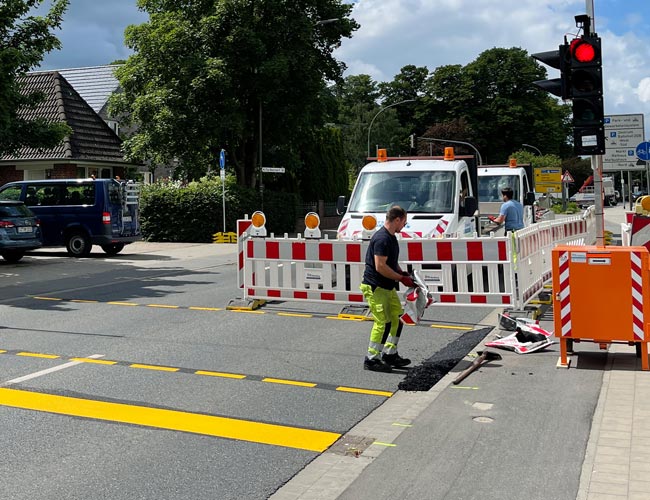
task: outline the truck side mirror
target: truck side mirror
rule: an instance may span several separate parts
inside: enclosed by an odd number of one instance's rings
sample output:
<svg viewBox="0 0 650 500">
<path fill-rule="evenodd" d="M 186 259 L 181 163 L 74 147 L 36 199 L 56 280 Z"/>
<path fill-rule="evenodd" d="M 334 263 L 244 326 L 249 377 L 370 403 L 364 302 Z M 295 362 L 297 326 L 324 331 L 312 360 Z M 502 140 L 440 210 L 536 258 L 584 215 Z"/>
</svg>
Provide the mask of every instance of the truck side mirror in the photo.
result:
<svg viewBox="0 0 650 500">
<path fill-rule="evenodd" d="M 478 209 L 478 202 L 476 198 L 472 196 L 467 196 L 464 200 L 464 206 L 463 210 L 465 216 L 473 217 Z"/>
<path fill-rule="evenodd" d="M 525 194 L 524 201 L 524 205 L 533 205 L 535 202 L 535 193 L 533 192 L 528 192 Z"/>
<path fill-rule="evenodd" d="M 346 207 L 345 202 L 345 196 L 339 196 L 337 199 L 336 207 L 337 213 L 338 215 L 342 215 L 345 211 Z"/>
</svg>

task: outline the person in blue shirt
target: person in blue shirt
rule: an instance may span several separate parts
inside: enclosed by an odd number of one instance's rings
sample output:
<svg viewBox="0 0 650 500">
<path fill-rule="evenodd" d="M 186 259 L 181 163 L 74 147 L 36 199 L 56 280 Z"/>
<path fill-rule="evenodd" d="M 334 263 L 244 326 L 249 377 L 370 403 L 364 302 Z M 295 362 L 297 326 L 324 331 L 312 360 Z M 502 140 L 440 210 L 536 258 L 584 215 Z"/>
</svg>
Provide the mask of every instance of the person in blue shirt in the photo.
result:
<svg viewBox="0 0 650 500">
<path fill-rule="evenodd" d="M 500 213 L 498 217 L 489 217 L 490 220 L 498 224 L 504 223 L 506 232 L 519 230 L 524 228 L 523 217 L 523 205 L 518 201 L 513 199 L 513 191 L 511 187 L 506 187 L 501 190 L 502 197 L 504 202 L 500 209 Z"/>
</svg>

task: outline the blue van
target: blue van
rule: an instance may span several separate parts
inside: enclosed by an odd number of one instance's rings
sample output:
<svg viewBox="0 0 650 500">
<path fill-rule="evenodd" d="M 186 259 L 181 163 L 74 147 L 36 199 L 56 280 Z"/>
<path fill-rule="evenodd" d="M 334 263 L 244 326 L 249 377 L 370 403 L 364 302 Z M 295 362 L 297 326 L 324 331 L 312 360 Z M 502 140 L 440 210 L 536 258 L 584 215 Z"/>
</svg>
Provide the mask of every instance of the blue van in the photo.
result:
<svg viewBox="0 0 650 500">
<path fill-rule="evenodd" d="M 16 181 L 8 183 L 0 187 L 0 200 L 21 200 L 40 218 L 43 246 L 65 246 L 70 255 L 76 257 L 85 257 L 90 253 L 92 245 L 100 245 L 106 254 L 114 255 L 120 252 L 126 244 L 141 239 L 139 220 L 139 185 L 132 182 L 119 181 L 112 179 L 53 179 L 49 180 Z"/>
</svg>

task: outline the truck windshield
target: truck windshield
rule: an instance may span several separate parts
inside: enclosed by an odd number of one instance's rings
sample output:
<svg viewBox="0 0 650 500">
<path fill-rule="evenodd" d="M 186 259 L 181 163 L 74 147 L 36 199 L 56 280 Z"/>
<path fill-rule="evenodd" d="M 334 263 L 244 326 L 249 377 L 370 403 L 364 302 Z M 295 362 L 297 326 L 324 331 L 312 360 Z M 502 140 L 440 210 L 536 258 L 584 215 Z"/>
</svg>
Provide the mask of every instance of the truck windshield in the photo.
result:
<svg viewBox="0 0 650 500">
<path fill-rule="evenodd" d="M 489 176 L 479 176 L 478 180 L 479 188 L 479 202 L 498 202 L 502 201 L 501 190 L 507 187 L 513 188 L 513 199 L 520 200 L 520 196 L 519 177 L 516 175 L 491 175 Z"/>
<path fill-rule="evenodd" d="M 409 213 L 452 213 L 454 208 L 455 186 L 455 171 L 400 171 L 398 172 L 366 172 L 361 174 L 349 205 L 349 212 L 386 212 L 392 205 L 399 205 Z"/>
</svg>

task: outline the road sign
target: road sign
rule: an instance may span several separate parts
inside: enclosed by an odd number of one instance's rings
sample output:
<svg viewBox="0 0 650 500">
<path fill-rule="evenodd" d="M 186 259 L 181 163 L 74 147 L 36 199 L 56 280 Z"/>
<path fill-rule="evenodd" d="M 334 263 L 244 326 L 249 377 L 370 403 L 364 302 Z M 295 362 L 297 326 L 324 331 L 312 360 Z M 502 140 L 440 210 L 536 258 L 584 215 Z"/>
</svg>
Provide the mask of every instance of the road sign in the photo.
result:
<svg viewBox="0 0 650 500">
<path fill-rule="evenodd" d="M 262 172 L 267 173 L 285 173 L 285 168 L 283 167 L 262 167 Z"/>
<path fill-rule="evenodd" d="M 226 164 L 225 151 L 223 148 L 220 153 L 220 158 L 219 160 L 220 164 L 220 168 L 223 170 L 224 169 Z"/>
<path fill-rule="evenodd" d="M 625 115 L 607 115 L 604 119 L 606 152 L 603 158 L 603 171 L 609 172 L 616 171 L 629 171 L 644 170 L 645 166 L 638 166 L 635 149 L 637 145 L 645 140 L 644 127 L 644 114 L 627 114 Z"/>
<path fill-rule="evenodd" d="M 565 183 L 573 183 L 575 182 L 573 176 L 567 171 L 565 171 L 562 177 L 562 182 Z"/>
<path fill-rule="evenodd" d="M 541 193 L 562 193 L 562 172 L 561 168 L 541 167 L 535 167 L 534 171 L 535 187 L 535 191 Z"/>
<path fill-rule="evenodd" d="M 644 161 L 646 161 L 650 160 L 650 142 L 641 142 L 636 148 L 636 156 L 640 159 Z"/>
</svg>

